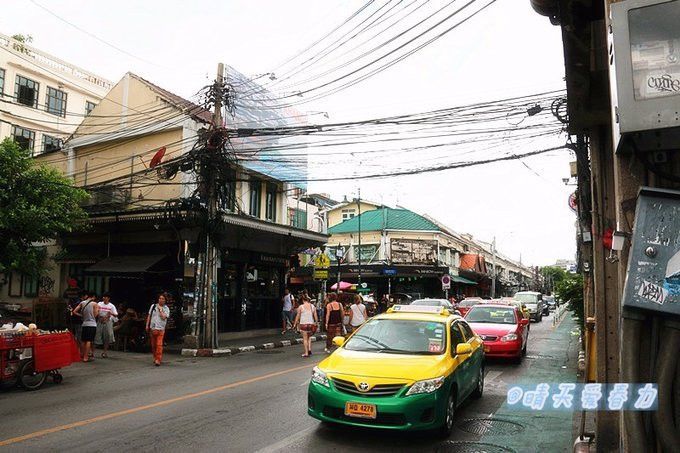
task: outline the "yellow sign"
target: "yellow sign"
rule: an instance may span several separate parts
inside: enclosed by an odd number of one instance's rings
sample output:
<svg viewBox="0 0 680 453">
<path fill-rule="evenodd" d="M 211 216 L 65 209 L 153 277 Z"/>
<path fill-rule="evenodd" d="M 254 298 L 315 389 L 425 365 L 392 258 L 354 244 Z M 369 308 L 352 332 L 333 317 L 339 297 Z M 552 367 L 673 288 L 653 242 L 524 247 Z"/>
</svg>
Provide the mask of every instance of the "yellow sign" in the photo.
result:
<svg viewBox="0 0 680 453">
<path fill-rule="evenodd" d="M 313 278 L 316 280 L 327 280 L 329 277 L 329 273 L 328 269 L 315 269 L 313 273 Z"/>
<path fill-rule="evenodd" d="M 314 258 L 314 265 L 316 269 L 329 269 L 331 264 L 330 259 L 326 254 L 322 253 L 317 255 Z"/>
</svg>

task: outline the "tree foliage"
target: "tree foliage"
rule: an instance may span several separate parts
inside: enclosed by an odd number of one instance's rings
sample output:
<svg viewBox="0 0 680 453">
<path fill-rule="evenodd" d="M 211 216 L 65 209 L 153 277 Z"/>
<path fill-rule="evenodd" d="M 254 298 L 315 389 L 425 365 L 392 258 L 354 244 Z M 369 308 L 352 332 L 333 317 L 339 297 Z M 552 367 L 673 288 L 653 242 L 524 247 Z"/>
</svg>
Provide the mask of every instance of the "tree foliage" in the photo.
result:
<svg viewBox="0 0 680 453">
<path fill-rule="evenodd" d="M 73 187 L 71 181 L 54 169 L 36 165 L 30 154 L 11 139 L 5 139 L 0 144 L 0 272 L 16 271 L 34 276 L 44 268 L 44 252 L 36 244 L 55 239 L 62 233 L 69 232 L 83 224 L 86 214 L 80 205 L 88 196 L 84 190 Z"/>
<path fill-rule="evenodd" d="M 555 287 L 561 282 L 566 279 L 569 275 L 563 268 L 556 266 L 546 266 L 541 269 L 541 273 L 544 277 L 550 277 Z"/>
<path fill-rule="evenodd" d="M 582 331 L 584 327 L 584 293 L 583 276 L 580 274 L 575 274 L 565 273 L 565 278 L 556 285 L 556 293 L 562 302 L 568 302 L 569 306 L 568 307 L 578 319 Z"/>
</svg>

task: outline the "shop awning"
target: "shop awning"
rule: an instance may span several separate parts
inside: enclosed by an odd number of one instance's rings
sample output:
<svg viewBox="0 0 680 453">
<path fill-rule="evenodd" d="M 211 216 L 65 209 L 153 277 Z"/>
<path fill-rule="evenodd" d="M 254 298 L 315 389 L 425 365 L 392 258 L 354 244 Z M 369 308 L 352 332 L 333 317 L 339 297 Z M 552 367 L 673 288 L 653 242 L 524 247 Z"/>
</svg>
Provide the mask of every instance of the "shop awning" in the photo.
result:
<svg viewBox="0 0 680 453">
<path fill-rule="evenodd" d="M 136 256 L 115 256 L 106 258 L 87 268 L 86 272 L 122 274 L 138 273 L 145 272 L 165 258 L 165 255 L 140 255 Z"/>
<path fill-rule="evenodd" d="M 451 280 L 455 283 L 458 283 L 470 285 L 477 285 L 478 283 L 474 281 L 458 276 L 451 276 Z"/>
</svg>

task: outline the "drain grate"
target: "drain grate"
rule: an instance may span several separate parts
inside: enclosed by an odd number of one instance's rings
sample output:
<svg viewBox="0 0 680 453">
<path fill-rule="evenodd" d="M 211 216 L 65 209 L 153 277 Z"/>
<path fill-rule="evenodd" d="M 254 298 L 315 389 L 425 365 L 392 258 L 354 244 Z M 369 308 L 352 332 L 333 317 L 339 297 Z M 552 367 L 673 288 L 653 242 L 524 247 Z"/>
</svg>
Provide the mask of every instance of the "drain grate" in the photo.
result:
<svg viewBox="0 0 680 453">
<path fill-rule="evenodd" d="M 461 422 L 458 426 L 458 428 L 466 432 L 478 435 L 493 434 L 511 435 L 520 433 L 525 429 L 523 425 L 511 421 L 493 418 L 478 418 L 474 419 L 467 419 Z"/>
<path fill-rule="evenodd" d="M 493 444 L 479 442 L 457 441 L 448 441 L 438 446 L 435 450 L 436 453 L 515 453 L 515 451 L 509 448 Z"/>
<path fill-rule="evenodd" d="M 256 353 L 261 354 L 280 354 L 285 352 L 279 349 L 264 349 L 262 350 L 256 351 Z"/>
</svg>

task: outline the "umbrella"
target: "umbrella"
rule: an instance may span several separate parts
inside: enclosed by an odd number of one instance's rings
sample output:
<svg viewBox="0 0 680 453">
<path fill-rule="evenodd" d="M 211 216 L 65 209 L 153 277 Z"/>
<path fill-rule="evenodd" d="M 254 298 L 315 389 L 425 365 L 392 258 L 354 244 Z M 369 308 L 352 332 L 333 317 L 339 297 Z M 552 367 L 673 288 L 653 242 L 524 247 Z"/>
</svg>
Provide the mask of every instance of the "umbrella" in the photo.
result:
<svg viewBox="0 0 680 453">
<path fill-rule="evenodd" d="M 348 282 L 340 281 L 339 284 L 339 289 L 344 291 L 349 289 L 353 287 L 354 286 L 353 284 Z M 331 286 L 331 290 L 337 290 L 338 288 L 338 283 L 335 284 Z"/>
</svg>

